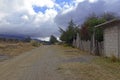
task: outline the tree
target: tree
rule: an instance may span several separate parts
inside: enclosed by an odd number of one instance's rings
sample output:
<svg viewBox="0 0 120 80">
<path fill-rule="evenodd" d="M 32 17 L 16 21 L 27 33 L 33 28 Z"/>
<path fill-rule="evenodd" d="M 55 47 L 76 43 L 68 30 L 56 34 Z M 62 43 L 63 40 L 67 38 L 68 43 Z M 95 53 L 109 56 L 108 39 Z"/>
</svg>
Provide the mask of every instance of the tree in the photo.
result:
<svg viewBox="0 0 120 80">
<path fill-rule="evenodd" d="M 50 43 L 53 44 L 57 42 L 58 42 L 56 37 L 52 35 L 50 37 Z"/>
<path fill-rule="evenodd" d="M 88 30 L 87 26 L 81 26 L 80 33 L 81 39 L 83 40 L 87 40 L 85 41 L 90 40 L 89 30 Z"/>
<path fill-rule="evenodd" d="M 107 21 L 109 21 L 116 18 L 118 17 L 114 14 L 116 13 L 108 12 L 110 13 L 107 12 L 103 14 L 102 15 L 101 17 L 103 18 Z"/>
<path fill-rule="evenodd" d="M 70 45 L 72 44 L 73 40 L 76 36 L 78 29 L 74 23 L 73 20 L 71 20 L 68 25 L 67 29 L 65 30 L 64 31 L 61 27 L 60 30 L 61 34 L 60 39 L 66 43 Z"/>
<path fill-rule="evenodd" d="M 106 20 L 103 18 L 98 17 L 94 15 L 93 15 L 89 17 L 88 17 L 84 23 L 83 23 L 80 33 L 81 31 L 81 38 L 85 40 L 90 40 L 91 39 L 94 32 L 95 30 L 95 39 L 100 42 L 103 41 L 103 30 L 100 28 L 95 28 L 95 26 L 105 22 Z"/>
</svg>

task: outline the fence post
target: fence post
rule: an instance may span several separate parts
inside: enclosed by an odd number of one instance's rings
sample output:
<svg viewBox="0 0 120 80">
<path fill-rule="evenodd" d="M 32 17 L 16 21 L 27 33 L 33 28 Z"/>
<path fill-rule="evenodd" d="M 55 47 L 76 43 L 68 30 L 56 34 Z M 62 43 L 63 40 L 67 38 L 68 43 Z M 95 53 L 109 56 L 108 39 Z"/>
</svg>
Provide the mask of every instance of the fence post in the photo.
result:
<svg viewBox="0 0 120 80">
<path fill-rule="evenodd" d="M 92 40 L 92 48 L 91 46 L 92 52 L 90 53 L 95 54 L 96 52 L 96 47 L 95 43 L 96 45 L 95 36 L 95 30 L 93 31 Z"/>
</svg>

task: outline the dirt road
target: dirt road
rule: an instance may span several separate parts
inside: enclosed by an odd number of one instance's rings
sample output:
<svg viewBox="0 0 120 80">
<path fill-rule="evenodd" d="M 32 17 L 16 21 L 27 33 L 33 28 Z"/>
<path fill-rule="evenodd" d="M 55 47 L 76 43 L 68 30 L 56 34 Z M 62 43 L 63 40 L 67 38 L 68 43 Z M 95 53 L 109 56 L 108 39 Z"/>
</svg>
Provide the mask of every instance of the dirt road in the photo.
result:
<svg viewBox="0 0 120 80">
<path fill-rule="evenodd" d="M 38 48 L 26 53 L 9 60 L 3 61 L 5 62 L 0 62 L 0 80 L 64 80 L 64 77 L 59 74 L 56 70 L 57 69 L 57 65 L 58 65 L 62 62 L 62 58 L 57 55 L 63 51 L 61 51 L 57 48 L 56 47 L 56 46 L 42 46 Z"/>
</svg>

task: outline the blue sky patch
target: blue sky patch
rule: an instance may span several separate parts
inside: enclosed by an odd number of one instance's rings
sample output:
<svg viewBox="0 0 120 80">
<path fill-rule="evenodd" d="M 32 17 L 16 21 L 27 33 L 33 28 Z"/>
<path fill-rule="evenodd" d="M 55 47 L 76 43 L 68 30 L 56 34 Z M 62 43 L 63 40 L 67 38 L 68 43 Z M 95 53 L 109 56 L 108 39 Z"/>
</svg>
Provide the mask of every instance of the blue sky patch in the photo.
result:
<svg viewBox="0 0 120 80">
<path fill-rule="evenodd" d="M 45 13 L 45 11 L 49 8 L 45 7 L 33 6 L 33 10 L 37 13 L 41 12 L 44 13 Z"/>
<path fill-rule="evenodd" d="M 70 3 L 74 0 L 56 0 L 56 3 L 60 4 L 64 2 Z"/>
<path fill-rule="evenodd" d="M 76 4 L 72 1 L 74 0 L 56 0 L 56 3 L 60 5 L 62 8 L 65 4 L 65 3 L 69 5 L 74 5 Z"/>
</svg>

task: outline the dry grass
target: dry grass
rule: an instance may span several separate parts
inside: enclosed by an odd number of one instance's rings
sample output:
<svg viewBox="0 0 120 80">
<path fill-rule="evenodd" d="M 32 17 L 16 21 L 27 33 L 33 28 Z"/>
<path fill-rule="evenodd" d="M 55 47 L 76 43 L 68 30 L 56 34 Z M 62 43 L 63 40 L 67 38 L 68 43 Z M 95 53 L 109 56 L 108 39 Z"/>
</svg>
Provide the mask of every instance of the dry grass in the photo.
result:
<svg viewBox="0 0 120 80">
<path fill-rule="evenodd" d="M 0 43 L 0 55 L 5 55 L 12 56 L 16 56 L 22 53 L 30 50 L 34 48 L 30 43 L 21 43 L 23 42 L 15 43 L 7 43 L 4 42 Z"/>
<path fill-rule="evenodd" d="M 62 49 L 60 50 L 63 50 L 64 53 L 61 53 L 61 56 L 68 57 L 75 57 L 83 55 L 89 55 L 87 53 L 78 49 L 72 47 L 66 46 L 58 46 Z"/>
<path fill-rule="evenodd" d="M 80 63 L 75 62 L 77 63 L 72 63 L 62 64 L 61 67 L 61 73 L 63 73 L 65 75 L 74 77 L 78 79 L 79 80 L 120 80 L 120 69 L 119 70 L 120 67 L 119 65 L 119 68 L 113 69 L 115 68 L 110 68 L 108 67 L 95 64 Z M 66 74 L 66 72 L 68 72 L 69 70 L 70 74 Z M 108 68 L 110 69 L 105 69 Z"/>
<path fill-rule="evenodd" d="M 58 71 L 62 74 L 66 76 L 66 80 L 69 78 L 71 78 L 71 80 L 120 80 L 120 62 L 115 62 L 111 61 L 111 59 L 109 58 L 97 57 L 90 62 L 91 63 L 81 62 L 67 62 L 62 64 L 58 67 Z M 64 56 L 71 58 L 68 56 L 72 54 L 73 57 L 73 54 L 75 58 L 75 55 L 77 59 L 77 56 L 83 55 L 85 54 L 81 52 L 83 51 L 79 51 L 79 53 L 74 54 L 74 52 L 70 52 L 72 53 L 68 52 L 68 54 L 66 51 L 64 54 Z M 77 49 L 70 48 L 66 47 L 68 48 L 63 47 L 62 46 L 63 50 L 71 51 L 70 50 L 74 51 Z"/>
</svg>

